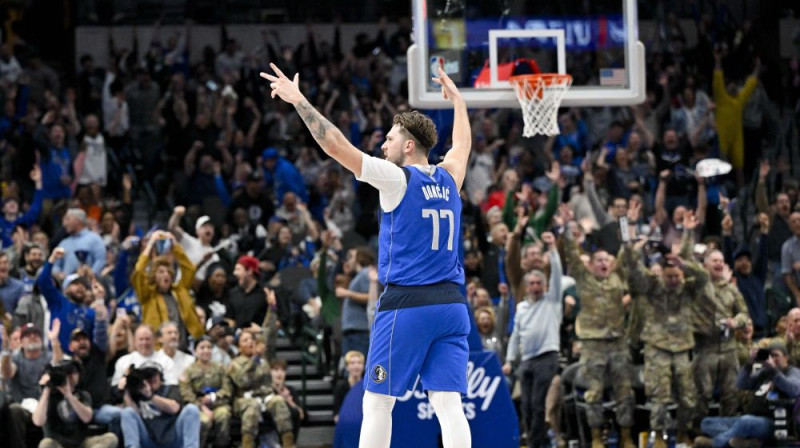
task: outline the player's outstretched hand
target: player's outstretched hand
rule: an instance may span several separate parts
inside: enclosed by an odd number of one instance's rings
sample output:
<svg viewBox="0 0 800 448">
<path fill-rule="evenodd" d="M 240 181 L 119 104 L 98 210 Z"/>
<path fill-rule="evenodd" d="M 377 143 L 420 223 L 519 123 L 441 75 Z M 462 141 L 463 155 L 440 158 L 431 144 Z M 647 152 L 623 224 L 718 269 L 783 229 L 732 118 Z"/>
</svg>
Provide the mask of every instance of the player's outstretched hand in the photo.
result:
<svg viewBox="0 0 800 448">
<path fill-rule="evenodd" d="M 441 86 L 442 93 L 444 99 L 449 100 L 455 104 L 458 101 L 462 101 L 462 97 L 455 84 L 451 79 L 444 71 L 442 67 L 438 67 L 439 76 L 431 78 L 433 81 Z"/>
<path fill-rule="evenodd" d="M 274 63 L 270 63 L 271 68 L 275 74 L 274 75 L 264 72 L 259 73 L 261 77 L 270 81 L 271 93 L 272 99 L 277 95 L 283 100 L 295 106 L 305 98 L 299 88 L 299 74 L 295 74 L 291 81 Z"/>
</svg>

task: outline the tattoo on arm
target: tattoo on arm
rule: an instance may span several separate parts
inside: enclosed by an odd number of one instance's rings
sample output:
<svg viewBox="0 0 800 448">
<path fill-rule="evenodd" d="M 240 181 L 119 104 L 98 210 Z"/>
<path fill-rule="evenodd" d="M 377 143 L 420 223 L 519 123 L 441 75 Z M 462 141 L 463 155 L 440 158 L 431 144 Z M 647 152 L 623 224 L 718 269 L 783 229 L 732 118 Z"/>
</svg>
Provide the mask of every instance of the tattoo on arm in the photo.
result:
<svg viewBox="0 0 800 448">
<path fill-rule="evenodd" d="M 325 137 L 327 130 L 333 127 L 331 123 L 307 101 L 302 101 L 296 108 L 298 113 L 306 125 L 317 142 L 322 146 L 325 141 Z"/>
</svg>

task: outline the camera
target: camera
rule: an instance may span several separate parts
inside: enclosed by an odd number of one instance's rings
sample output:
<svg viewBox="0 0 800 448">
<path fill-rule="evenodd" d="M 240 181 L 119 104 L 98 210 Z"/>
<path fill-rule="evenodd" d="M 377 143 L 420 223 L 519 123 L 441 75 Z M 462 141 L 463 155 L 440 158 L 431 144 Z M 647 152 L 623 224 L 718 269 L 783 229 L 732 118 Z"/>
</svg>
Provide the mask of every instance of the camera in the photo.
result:
<svg viewBox="0 0 800 448">
<path fill-rule="evenodd" d="M 136 368 L 132 365 L 128 372 L 125 386 L 125 390 L 129 393 L 134 402 L 138 403 L 142 401 L 149 401 L 153 396 L 145 396 L 142 392 L 144 385 L 153 377 L 157 375 L 162 375 L 162 370 L 150 363 L 139 368 Z"/>
<path fill-rule="evenodd" d="M 65 361 L 56 365 L 48 364 L 45 371 L 49 374 L 49 380 L 46 386 L 52 388 L 60 387 L 65 385 L 69 375 L 80 372 L 80 365 L 75 361 Z"/>
<path fill-rule="evenodd" d="M 762 348 L 757 351 L 754 361 L 759 362 L 763 362 L 767 360 L 769 358 L 770 354 L 770 350 L 765 348 Z"/>
</svg>

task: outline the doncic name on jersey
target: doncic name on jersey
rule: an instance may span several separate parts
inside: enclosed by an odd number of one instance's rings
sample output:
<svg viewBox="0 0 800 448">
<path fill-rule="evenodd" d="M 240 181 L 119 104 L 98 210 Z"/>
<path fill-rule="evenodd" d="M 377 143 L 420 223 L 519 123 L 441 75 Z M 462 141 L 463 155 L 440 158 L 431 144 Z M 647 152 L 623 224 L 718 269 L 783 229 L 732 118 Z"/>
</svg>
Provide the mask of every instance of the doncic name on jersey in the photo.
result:
<svg viewBox="0 0 800 448">
<path fill-rule="evenodd" d="M 449 201 L 450 190 L 448 186 L 442 187 L 439 185 L 422 185 L 421 188 L 423 194 L 426 200 L 429 200 L 433 198 L 437 198 Z"/>
</svg>

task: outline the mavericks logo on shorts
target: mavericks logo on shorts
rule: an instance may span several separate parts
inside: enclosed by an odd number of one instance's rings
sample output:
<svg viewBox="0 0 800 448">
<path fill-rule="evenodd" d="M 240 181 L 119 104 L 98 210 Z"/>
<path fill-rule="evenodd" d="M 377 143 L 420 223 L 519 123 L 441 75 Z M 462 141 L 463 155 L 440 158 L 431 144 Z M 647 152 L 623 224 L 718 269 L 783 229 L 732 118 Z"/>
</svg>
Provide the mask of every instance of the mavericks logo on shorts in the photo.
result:
<svg viewBox="0 0 800 448">
<path fill-rule="evenodd" d="M 374 383 L 378 384 L 382 383 L 386 380 L 387 376 L 387 371 L 380 365 L 376 365 L 371 372 L 371 378 Z"/>
</svg>

